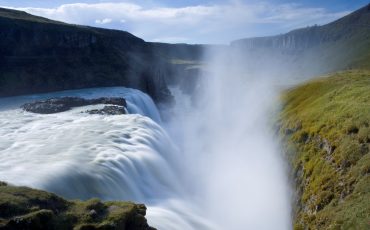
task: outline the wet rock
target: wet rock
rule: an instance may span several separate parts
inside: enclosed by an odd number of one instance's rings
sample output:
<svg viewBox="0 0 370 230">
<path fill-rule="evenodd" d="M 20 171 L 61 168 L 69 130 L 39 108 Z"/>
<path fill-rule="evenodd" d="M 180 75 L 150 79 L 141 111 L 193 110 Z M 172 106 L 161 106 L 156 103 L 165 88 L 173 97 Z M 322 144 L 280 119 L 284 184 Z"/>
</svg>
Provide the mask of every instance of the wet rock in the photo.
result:
<svg viewBox="0 0 370 230">
<path fill-rule="evenodd" d="M 106 106 L 102 109 L 95 109 L 86 111 L 86 113 L 92 114 L 107 115 L 121 115 L 126 113 L 125 110 L 126 109 L 122 106 Z"/>
<path fill-rule="evenodd" d="M 95 219 L 98 215 L 96 211 L 93 209 L 89 211 L 89 216 L 90 214 L 91 218 Z"/>
<path fill-rule="evenodd" d="M 85 106 L 89 105 L 106 104 L 114 105 L 124 107 L 126 107 L 126 99 L 122 98 L 115 97 L 111 98 L 104 97 L 95 99 L 87 99 L 76 97 L 63 97 L 59 98 L 55 98 L 23 104 L 21 108 L 29 112 L 44 114 L 50 114 L 62 112 L 70 110 L 71 108 Z M 113 109 L 111 108 L 107 108 L 107 112 Z"/>
</svg>

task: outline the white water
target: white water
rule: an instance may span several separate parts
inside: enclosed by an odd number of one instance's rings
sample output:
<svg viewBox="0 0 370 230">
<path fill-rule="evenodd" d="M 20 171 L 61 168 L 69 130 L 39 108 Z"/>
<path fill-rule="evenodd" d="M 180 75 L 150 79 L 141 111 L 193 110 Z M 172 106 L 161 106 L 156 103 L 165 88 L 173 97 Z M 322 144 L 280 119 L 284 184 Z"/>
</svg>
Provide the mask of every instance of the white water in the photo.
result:
<svg viewBox="0 0 370 230">
<path fill-rule="evenodd" d="M 179 173 L 181 166 L 179 151 L 165 132 L 160 126 L 160 116 L 152 100 L 145 94 L 137 90 L 122 88 L 101 88 L 93 89 L 68 91 L 46 94 L 0 99 L 0 180 L 19 185 L 24 185 L 47 190 L 61 195 L 68 198 L 78 198 L 85 199 L 97 197 L 107 200 L 131 200 L 149 205 L 148 216 L 150 223 L 160 229 L 191 229 L 195 226 L 202 226 L 202 220 L 197 215 L 195 207 L 184 202 L 185 190 L 181 183 L 181 178 Z M 61 113 L 45 115 L 30 113 L 19 109 L 19 105 L 30 101 L 67 95 L 93 98 L 105 96 L 122 96 L 127 99 L 129 115 L 113 116 L 92 115 L 82 112 L 101 105 L 80 107 Z"/>
<path fill-rule="evenodd" d="M 259 70 L 254 72 L 244 65 L 247 61 L 244 56 L 236 51 L 228 53 L 210 50 L 205 73 L 198 88 L 198 93 L 192 97 L 184 95 L 177 89 L 173 89 L 173 93 L 179 102 L 173 119 L 169 126 L 170 133 L 176 138 L 184 152 L 185 170 L 188 176 L 185 180 L 187 187 L 193 188 L 191 192 L 197 200 L 197 204 L 206 214 L 206 218 L 211 221 L 219 229 L 230 229 L 235 230 L 256 229 L 260 230 L 269 229 L 291 229 L 289 184 L 285 172 L 285 167 L 277 140 L 271 127 L 275 113 L 278 108 L 279 81 L 286 83 L 288 79 L 282 78 L 271 69 L 256 68 Z"/>
<path fill-rule="evenodd" d="M 202 92 L 196 98 L 196 105 L 192 104 L 189 97 L 182 95 L 178 90 L 174 90 L 177 101 L 174 117 L 170 122 L 163 124 L 155 105 L 149 97 L 139 91 L 118 87 L 68 91 L 46 94 L 0 99 L 0 180 L 19 185 L 26 185 L 51 191 L 69 198 L 85 198 L 98 197 L 108 200 L 116 199 L 136 201 L 147 205 L 149 224 L 161 230 L 214 229 L 290 229 L 289 192 L 277 144 L 268 125 L 268 114 L 273 105 L 276 92 L 269 78 L 263 80 L 254 75 L 245 75 L 238 65 L 228 58 L 212 60 L 209 68 L 215 71 L 210 73 L 210 78 L 204 77 Z M 25 112 L 18 108 L 21 104 L 29 101 L 66 95 L 90 98 L 105 96 L 121 96 L 127 99 L 129 115 L 119 116 L 90 115 L 82 112 L 89 107 L 76 108 L 63 113 L 44 115 Z M 171 137 L 167 133 L 161 126 L 165 127 Z"/>
<path fill-rule="evenodd" d="M 151 98 L 147 95 L 138 90 L 121 87 L 108 87 L 106 88 L 96 88 L 76 90 L 70 90 L 48 93 L 32 95 L 21 96 L 6 98 L 0 98 L 0 110 L 7 110 L 17 108 L 23 104 L 27 102 L 35 101 L 49 98 L 58 97 L 72 96 L 81 97 L 89 99 L 91 98 L 106 97 L 122 97 L 126 99 L 129 114 L 140 114 L 149 117 L 154 121 L 158 123 L 161 123 L 160 115 L 156 107 Z"/>
</svg>

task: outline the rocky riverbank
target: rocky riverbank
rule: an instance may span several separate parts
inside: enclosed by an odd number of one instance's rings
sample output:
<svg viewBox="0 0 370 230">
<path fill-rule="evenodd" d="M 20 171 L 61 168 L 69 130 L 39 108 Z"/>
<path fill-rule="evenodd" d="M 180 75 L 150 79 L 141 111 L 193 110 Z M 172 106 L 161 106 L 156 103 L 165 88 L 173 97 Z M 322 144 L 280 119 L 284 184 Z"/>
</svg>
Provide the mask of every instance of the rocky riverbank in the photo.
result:
<svg viewBox="0 0 370 230">
<path fill-rule="evenodd" d="M 45 229 L 69 229 L 90 230 L 99 229 L 112 230 L 116 229 L 137 230 L 155 230 L 149 226 L 145 217 L 146 213 L 146 207 L 142 204 L 136 204 L 131 202 L 115 201 L 108 201 L 104 202 L 97 199 L 92 199 L 85 201 L 74 200 L 72 201 L 66 200 L 52 193 L 25 187 L 18 187 L 10 185 L 4 182 L 0 182 L 0 230 L 25 229 L 36 229 L 40 230 Z"/>
</svg>

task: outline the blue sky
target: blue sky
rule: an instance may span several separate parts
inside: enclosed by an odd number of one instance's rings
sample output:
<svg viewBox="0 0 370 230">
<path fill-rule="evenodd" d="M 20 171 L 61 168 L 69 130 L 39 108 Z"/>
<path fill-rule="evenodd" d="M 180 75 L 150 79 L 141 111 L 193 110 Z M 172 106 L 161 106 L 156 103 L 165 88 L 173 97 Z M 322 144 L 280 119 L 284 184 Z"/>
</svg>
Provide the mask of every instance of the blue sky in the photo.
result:
<svg viewBox="0 0 370 230">
<path fill-rule="evenodd" d="M 265 36 L 288 32 L 293 29 L 317 24 L 321 25 L 330 22 L 343 16 L 369 3 L 369 0 L 357 0 L 353 1 L 343 0 L 259 0 L 181 0 L 177 1 L 165 0 L 156 1 L 152 0 L 57 0 L 50 1 L 40 0 L 0 0 L 0 6 L 14 8 L 45 17 L 70 23 L 125 30 L 148 41 L 153 41 L 177 43 L 221 43 L 226 44 L 233 40 L 246 37 Z"/>
</svg>

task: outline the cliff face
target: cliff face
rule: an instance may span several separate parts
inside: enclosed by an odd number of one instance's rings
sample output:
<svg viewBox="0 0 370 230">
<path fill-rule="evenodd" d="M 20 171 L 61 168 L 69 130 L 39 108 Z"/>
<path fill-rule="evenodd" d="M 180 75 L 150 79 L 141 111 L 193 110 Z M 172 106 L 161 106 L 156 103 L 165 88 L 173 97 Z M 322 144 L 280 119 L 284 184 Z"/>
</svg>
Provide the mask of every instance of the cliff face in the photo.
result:
<svg viewBox="0 0 370 230">
<path fill-rule="evenodd" d="M 287 52 L 299 52 L 314 46 L 318 44 L 323 41 L 322 35 L 320 33 L 320 27 L 316 26 L 304 29 L 296 30 L 282 35 L 267 37 L 263 37 L 249 38 L 235 41 L 230 44 L 233 46 L 242 47 L 246 49 L 274 49 Z"/>
<path fill-rule="evenodd" d="M 150 44 L 126 32 L 66 24 L 30 15 L 23 12 L 0 9 L 0 96 L 5 96 L 79 88 L 110 86 L 124 86 L 139 89 L 151 95 L 156 102 L 172 100 L 166 82 L 166 75 L 162 74 L 167 72 L 171 67 L 161 53 L 153 49 Z"/>
<path fill-rule="evenodd" d="M 334 22 L 321 26 L 315 26 L 294 30 L 288 33 L 280 35 L 268 37 L 261 37 L 241 39 L 232 42 L 232 46 L 238 46 L 250 49 L 277 49 L 283 51 L 288 51 L 301 52 L 318 45 L 337 41 L 348 38 L 362 32 L 367 33 L 370 27 L 370 4 Z"/>
<path fill-rule="evenodd" d="M 289 72 L 294 75 L 300 75 L 304 74 L 312 76 L 319 74 L 340 70 L 356 68 L 365 68 L 370 69 L 370 5 L 368 5 L 338 20 L 326 25 L 309 27 L 295 30 L 285 34 L 270 37 L 252 38 L 243 39 L 232 42 L 231 45 L 234 49 L 241 50 L 246 54 L 246 58 L 256 56 L 260 59 L 278 62 L 278 66 L 289 69 Z"/>
<path fill-rule="evenodd" d="M 280 133 L 283 138 L 288 159 L 292 164 L 292 178 L 295 182 L 296 190 L 294 229 L 369 229 L 370 209 L 370 130 L 369 126 L 370 106 L 370 71 L 348 71 L 335 74 L 314 80 L 287 91 L 282 96 L 282 110 L 280 116 L 279 127 Z"/>
<path fill-rule="evenodd" d="M 149 43 L 126 32 L 74 25 L 68 24 L 30 15 L 24 12 L 5 9 L 0 9 L 0 96 L 7 96 L 78 88 L 112 86 L 124 86 L 139 89 L 149 94 L 156 102 L 171 101 L 172 97 L 168 89 L 168 84 L 179 85 L 187 91 L 192 91 L 200 74 L 204 52 L 208 47 L 216 48 L 219 46 L 154 43 Z M 370 5 L 330 24 L 305 28 L 292 31 L 286 34 L 270 37 L 242 39 L 231 43 L 230 47 L 226 46 L 218 47 L 226 52 L 235 51 L 242 53 L 246 61 L 246 67 L 252 71 L 261 71 L 261 66 L 266 66 L 267 74 L 273 72 L 285 75 L 304 76 L 313 76 L 333 71 L 356 68 L 363 68 L 370 69 Z"/>
</svg>

